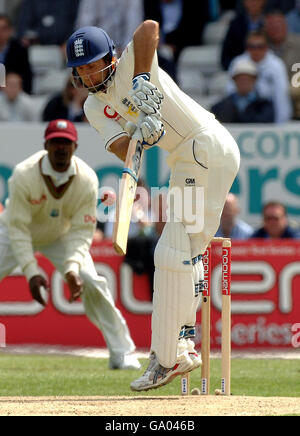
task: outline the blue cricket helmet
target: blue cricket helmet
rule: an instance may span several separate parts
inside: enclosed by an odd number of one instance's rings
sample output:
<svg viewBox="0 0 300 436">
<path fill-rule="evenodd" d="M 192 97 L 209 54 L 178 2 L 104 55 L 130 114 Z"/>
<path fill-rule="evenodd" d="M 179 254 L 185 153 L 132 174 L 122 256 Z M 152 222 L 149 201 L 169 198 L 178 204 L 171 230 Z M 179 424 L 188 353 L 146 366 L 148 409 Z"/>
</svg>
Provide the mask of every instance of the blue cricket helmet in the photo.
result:
<svg viewBox="0 0 300 436">
<path fill-rule="evenodd" d="M 74 68 L 94 62 L 104 57 L 109 54 L 111 59 L 115 53 L 114 51 L 115 47 L 113 42 L 106 32 L 102 29 L 94 26 L 87 26 L 75 31 L 69 38 L 67 42 L 67 66 Z"/>
</svg>

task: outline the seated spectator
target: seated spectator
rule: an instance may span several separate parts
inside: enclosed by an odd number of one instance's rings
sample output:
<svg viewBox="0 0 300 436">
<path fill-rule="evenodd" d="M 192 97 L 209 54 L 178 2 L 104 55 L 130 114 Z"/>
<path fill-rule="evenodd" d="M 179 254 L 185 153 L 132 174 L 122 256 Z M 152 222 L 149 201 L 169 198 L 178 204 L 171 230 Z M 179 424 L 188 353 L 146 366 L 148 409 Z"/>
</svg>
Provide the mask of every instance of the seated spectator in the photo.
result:
<svg viewBox="0 0 300 436">
<path fill-rule="evenodd" d="M 6 85 L 0 93 L 0 121 L 12 122 L 21 121 L 25 121 L 30 122 L 38 120 L 38 115 L 35 109 L 32 98 L 23 91 L 22 82 L 21 76 L 15 73 L 8 73 L 6 76 Z"/>
<path fill-rule="evenodd" d="M 20 11 L 17 28 L 17 33 L 18 37 L 26 47 L 34 43 L 45 45 L 63 45 L 74 30 L 74 24 L 77 14 L 79 0 L 24 0 Z"/>
<path fill-rule="evenodd" d="M 155 266 L 154 265 L 154 252 L 157 242 L 161 235 L 165 224 L 167 220 L 167 216 L 166 212 L 167 206 L 167 195 L 166 191 L 162 191 L 154 198 L 152 198 L 151 204 L 152 218 L 154 222 L 150 228 L 151 232 L 142 232 L 134 237 L 129 237 L 128 242 L 127 253 L 124 261 L 128 263 L 136 273 L 140 274 L 145 273 L 148 275 L 151 294 L 151 300 L 153 296 L 153 283 Z"/>
<path fill-rule="evenodd" d="M 215 114 L 216 118 L 221 122 L 228 123 L 270 123 L 274 122 L 274 107 L 272 101 L 268 99 L 260 97 L 258 92 L 255 87 L 257 78 L 257 69 L 255 64 L 252 61 L 242 60 L 238 63 L 236 63 L 232 73 L 232 78 L 235 83 L 236 89 L 237 90 L 217 103 L 211 108 L 211 112 Z"/>
<path fill-rule="evenodd" d="M 275 123 L 281 123 L 289 121 L 292 117 L 292 105 L 290 93 L 290 84 L 286 68 L 284 62 L 269 49 L 265 33 L 261 31 L 256 31 L 249 34 L 247 38 L 247 51 L 243 54 L 234 59 L 230 65 L 229 72 L 232 74 L 237 63 L 242 60 L 253 61 L 256 65 L 258 73 L 256 88 L 261 97 L 269 99 L 273 102 L 275 114 Z M 231 80 L 228 86 L 228 95 L 236 90 L 235 83 Z"/>
<path fill-rule="evenodd" d="M 299 229 L 294 228 L 289 225 L 287 213 L 285 206 L 279 202 L 272 201 L 264 205 L 262 213 L 263 217 L 263 226 L 257 230 L 252 234 L 252 238 L 300 238 Z"/>
<path fill-rule="evenodd" d="M 221 217 L 220 226 L 215 236 L 218 237 L 223 237 L 242 240 L 250 238 L 253 233 L 253 228 L 248 224 L 244 221 L 239 218 L 240 210 L 238 199 L 233 193 L 229 193 L 226 200 Z"/>
<path fill-rule="evenodd" d="M 288 73 L 290 79 L 294 73 L 292 70 L 292 66 L 299 61 L 300 35 L 294 34 L 289 31 L 287 21 L 285 16 L 282 12 L 277 10 L 274 10 L 266 13 L 265 20 L 264 30 L 268 39 L 269 48 L 272 49 L 275 54 L 282 59 L 286 66 Z M 300 13 L 299 16 L 300 19 Z"/>
<path fill-rule="evenodd" d="M 265 31 L 268 38 L 269 46 L 277 56 L 281 58 L 285 64 L 290 81 L 295 73 L 292 68 L 292 66 L 299 62 L 300 35 L 289 32 L 286 17 L 281 11 L 275 10 L 267 13 L 265 19 Z M 293 119 L 299 119 L 300 91 L 297 87 L 296 89 L 290 84 L 290 90 L 293 106 Z M 300 9 L 299 11 L 299 19 L 300 17 Z"/>
<path fill-rule="evenodd" d="M 300 0 L 296 0 L 296 2 L 295 6 L 286 16 L 288 28 L 289 32 L 297 34 L 300 34 Z"/>
<path fill-rule="evenodd" d="M 250 32 L 261 29 L 263 26 L 264 11 L 266 0 L 243 0 L 243 9 L 237 12 L 236 16 L 232 19 L 230 23 L 222 45 L 221 56 L 221 63 L 224 70 L 228 70 L 230 64 L 233 59 L 245 52 L 247 36 Z"/>
<path fill-rule="evenodd" d="M 8 17 L 8 16 L 0 14 L 0 63 L 4 64 L 7 72 L 14 72 L 18 74 L 22 77 L 24 91 L 27 93 L 31 93 L 32 83 L 32 72 L 31 67 L 29 61 L 27 49 L 20 44 L 13 36 L 13 31 L 14 31 L 12 23 Z"/>
<path fill-rule="evenodd" d="M 54 119 L 67 119 L 73 122 L 81 122 L 85 121 L 85 118 L 83 110 L 83 105 L 86 99 L 88 94 L 87 90 L 74 88 L 71 79 L 68 80 L 64 89 L 61 93 L 56 94 L 50 98 L 43 111 L 42 117 L 43 121 L 50 121 Z"/>
</svg>

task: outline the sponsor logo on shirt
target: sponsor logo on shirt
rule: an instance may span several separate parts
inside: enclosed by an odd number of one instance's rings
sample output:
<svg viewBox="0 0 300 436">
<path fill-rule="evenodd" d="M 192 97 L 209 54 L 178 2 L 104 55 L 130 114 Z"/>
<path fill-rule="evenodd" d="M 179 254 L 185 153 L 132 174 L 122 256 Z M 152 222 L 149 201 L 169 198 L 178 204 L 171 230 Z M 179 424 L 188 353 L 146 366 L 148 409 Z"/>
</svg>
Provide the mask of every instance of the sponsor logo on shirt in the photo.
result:
<svg viewBox="0 0 300 436">
<path fill-rule="evenodd" d="M 122 101 L 122 102 L 126 107 L 127 105 L 128 111 L 126 113 L 129 115 L 134 116 L 138 116 L 138 111 L 136 107 L 129 101 L 127 97 L 124 97 Z"/>
<path fill-rule="evenodd" d="M 90 223 L 90 222 L 94 224 L 96 223 L 96 218 L 95 216 L 85 215 L 84 218 L 84 222 L 86 223 Z"/>
<path fill-rule="evenodd" d="M 59 216 L 59 210 L 57 209 L 53 209 L 50 214 L 50 216 L 55 218 Z"/>
<path fill-rule="evenodd" d="M 116 121 L 118 121 L 120 119 L 120 115 L 113 109 L 109 106 L 107 104 L 104 109 L 104 114 L 107 118 L 114 119 Z"/>
<path fill-rule="evenodd" d="M 35 205 L 40 205 L 43 201 L 47 200 L 47 197 L 44 193 L 39 200 L 37 200 L 33 199 L 29 200 L 30 204 Z"/>
</svg>

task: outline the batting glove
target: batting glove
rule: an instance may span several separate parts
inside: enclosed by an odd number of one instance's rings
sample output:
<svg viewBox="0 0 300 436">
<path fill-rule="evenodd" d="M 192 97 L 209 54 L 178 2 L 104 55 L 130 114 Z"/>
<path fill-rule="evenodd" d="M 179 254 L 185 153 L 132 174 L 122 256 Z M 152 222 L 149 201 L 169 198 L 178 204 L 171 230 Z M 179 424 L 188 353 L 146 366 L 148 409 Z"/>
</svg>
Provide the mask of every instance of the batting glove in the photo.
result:
<svg viewBox="0 0 300 436">
<path fill-rule="evenodd" d="M 138 126 L 129 120 L 125 125 L 124 129 L 130 137 L 134 137 L 133 136 L 138 128 L 139 130 L 143 147 L 147 149 L 156 144 L 165 133 L 164 127 L 162 123 L 158 117 L 154 115 L 149 115 L 142 118 L 142 120 Z"/>
<path fill-rule="evenodd" d="M 140 126 L 141 132 L 144 140 L 143 145 L 146 149 L 156 144 L 157 144 L 161 137 L 165 134 L 164 127 L 161 121 L 157 116 L 153 115 L 147 115 L 143 120 Z"/>
<path fill-rule="evenodd" d="M 140 111 L 141 111 L 148 115 L 156 115 L 159 117 L 161 116 L 159 110 L 160 112 L 161 103 L 164 97 L 157 87 L 150 82 L 150 73 L 142 73 L 135 76 L 132 81 L 132 89 L 129 93 L 132 100 Z"/>
</svg>

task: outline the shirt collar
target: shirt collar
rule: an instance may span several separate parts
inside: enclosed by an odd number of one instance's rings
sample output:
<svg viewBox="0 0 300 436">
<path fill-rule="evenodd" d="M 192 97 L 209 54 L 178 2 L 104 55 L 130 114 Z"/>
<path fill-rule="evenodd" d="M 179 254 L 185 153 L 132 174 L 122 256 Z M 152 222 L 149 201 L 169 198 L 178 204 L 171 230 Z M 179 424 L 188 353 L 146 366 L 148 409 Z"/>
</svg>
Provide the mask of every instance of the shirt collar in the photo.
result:
<svg viewBox="0 0 300 436">
<path fill-rule="evenodd" d="M 68 182 L 68 181 L 72 176 L 76 175 L 76 166 L 74 158 L 72 157 L 70 166 L 69 167 L 65 172 L 58 172 L 53 169 L 51 164 L 49 160 L 48 154 L 47 154 L 43 157 L 41 165 L 42 174 L 48 176 L 50 176 L 55 186 L 58 187 Z"/>
</svg>

